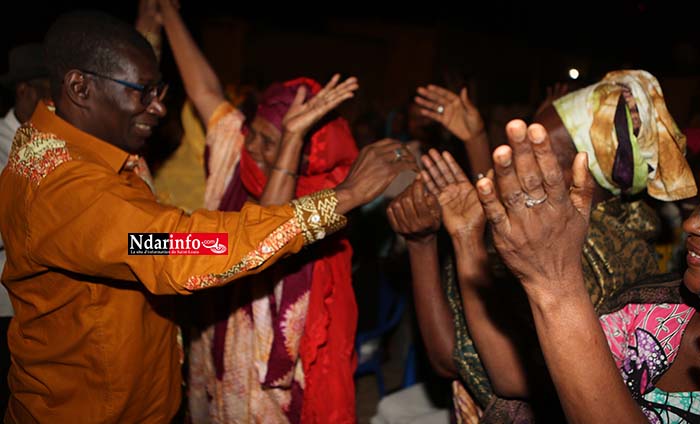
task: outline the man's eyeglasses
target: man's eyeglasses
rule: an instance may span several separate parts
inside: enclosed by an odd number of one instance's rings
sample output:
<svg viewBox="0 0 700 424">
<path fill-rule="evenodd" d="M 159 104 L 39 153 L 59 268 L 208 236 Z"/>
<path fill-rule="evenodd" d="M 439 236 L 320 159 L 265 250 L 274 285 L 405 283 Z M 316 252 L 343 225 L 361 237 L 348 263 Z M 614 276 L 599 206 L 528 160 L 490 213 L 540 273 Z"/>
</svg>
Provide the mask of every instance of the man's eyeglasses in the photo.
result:
<svg viewBox="0 0 700 424">
<path fill-rule="evenodd" d="M 86 70 L 80 70 L 81 72 L 101 78 L 109 80 L 117 83 L 137 91 L 141 92 L 141 102 L 143 106 L 148 106 L 155 99 L 162 101 L 168 89 L 168 84 L 162 81 L 153 84 L 143 85 L 114 78 L 94 72 Z"/>
</svg>

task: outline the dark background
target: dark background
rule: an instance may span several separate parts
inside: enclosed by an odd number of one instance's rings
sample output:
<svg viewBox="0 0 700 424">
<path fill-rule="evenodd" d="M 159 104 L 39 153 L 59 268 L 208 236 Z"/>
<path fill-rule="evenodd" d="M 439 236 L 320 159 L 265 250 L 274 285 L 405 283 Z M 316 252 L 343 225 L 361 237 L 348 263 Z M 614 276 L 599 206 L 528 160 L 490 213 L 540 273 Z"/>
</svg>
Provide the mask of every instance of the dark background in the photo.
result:
<svg viewBox="0 0 700 424">
<path fill-rule="evenodd" d="M 369 110 L 385 113 L 408 100 L 416 86 L 432 82 L 456 88 L 467 84 L 471 96 L 487 116 L 494 105 L 520 104 L 532 107 L 544 97 L 546 87 L 558 81 L 567 81 L 567 70 L 573 66 L 581 71 L 581 77 L 575 84 L 594 82 L 610 70 L 618 68 L 643 68 L 655 74 L 661 81 L 672 113 L 683 128 L 698 103 L 700 64 L 700 36 L 697 7 L 679 2 L 644 1 L 535 3 L 494 1 L 450 3 L 424 0 L 412 6 L 400 3 L 360 2 L 287 3 L 283 6 L 266 2 L 230 2 L 222 5 L 213 0 L 183 1 L 181 11 L 189 26 L 222 80 L 227 83 L 247 83 L 262 87 L 272 81 L 303 75 L 325 80 L 334 72 L 359 76 L 361 88 L 356 100 L 343 106 L 343 111 L 351 120 Z M 40 41 L 47 27 L 59 13 L 77 8 L 97 8 L 134 22 L 137 6 L 137 1 L 110 2 L 58 1 L 47 3 L 23 1 L 12 3 L 13 12 L 4 11 L 0 28 L 0 74 L 7 69 L 7 52 L 12 46 L 28 41 Z M 172 96 L 178 97 L 178 75 L 165 42 L 163 73 L 174 88 Z M 2 107 L 8 107 L 7 96 L 3 94 Z"/>
</svg>

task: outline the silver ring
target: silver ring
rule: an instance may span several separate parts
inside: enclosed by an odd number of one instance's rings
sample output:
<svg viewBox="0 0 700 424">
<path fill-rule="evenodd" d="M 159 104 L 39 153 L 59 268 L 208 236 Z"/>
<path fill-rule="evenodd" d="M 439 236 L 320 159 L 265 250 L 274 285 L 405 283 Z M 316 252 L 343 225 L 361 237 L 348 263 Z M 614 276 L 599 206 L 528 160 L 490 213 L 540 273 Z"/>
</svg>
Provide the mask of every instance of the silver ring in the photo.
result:
<svg viewBox="0 0 700 424">
<path fill-rule="evenodd" d="M 396 162 L 400 161 L 403 156 L 403 152 L 401 148 L 398 148 L 394 150 L 395 157 L 394 157 L 393 161 Z"/>
<path fill-rule="evenodd" d="M 525 205 L 527 208 L 531 208 L 535 206 L 539 205 L 543 203 L 547 200 L 548 196 L 545 192 L 545 194 L 543 197 L 539 199 L 535 199 L 526 194 Z"/>
<path fill-rule="evenodd" d="M 445 109 L 443 105 L 438 105 L 437 109 L 436 107 L 436 112 L 439 114 L 443 114 Z"/>
</svg>

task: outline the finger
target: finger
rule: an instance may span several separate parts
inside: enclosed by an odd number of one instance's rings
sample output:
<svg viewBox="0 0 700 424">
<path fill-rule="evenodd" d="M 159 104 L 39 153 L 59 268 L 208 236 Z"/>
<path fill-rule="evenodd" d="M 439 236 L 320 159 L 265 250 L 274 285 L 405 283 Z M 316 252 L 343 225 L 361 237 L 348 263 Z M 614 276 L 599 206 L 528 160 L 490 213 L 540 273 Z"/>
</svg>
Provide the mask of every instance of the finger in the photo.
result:
<svg viewBox="0 0 700 424">
<path fill-rule="evenodd" d="M 462 169 L 453 157 L 448 151 L 443 151 L 442 155 L 444 159 L 455 178 L 457 182 L 469 182 L 468 178 L 467 178 Z"/>
<path fill-rule="evenodd" d="M 354 97 L 354 92 L 347 92 L 340 95 L 332 97 L 334 99 L 329 99 L 324 103 L 318 106 L 320 111 L 324 114 L 333 109 L 343 102 L 349 99 Z"/>
<path fill-rule="evenodd" d="M 437 186 L 441 190 L 447 186 L 447 182 L 440 171 L 437 166 L 434 162 L 431 156 L 427 155 L 423 155 L 421 158 L 423 164 L 425 168 Z M 432 152 L 435 149 L 431 149 Z"/>
<path fill-rule="evenodd" d="M 360 152 L 360 156 L 364 156 L 371 154 L 378 159 L 381 159 L 387 165 L 391 167 L 391 171 L 397 174 L 405 170 L 411 170 L 418 173 L 420 170 L 416 161 L 412 154 L 404 154 L 405 150 L 401 142 L 391 139 L 382 139 L 363 148 Z M 396 150 L 403 152 L 397 161 Z M 400 166 L 395 165 L 400 164 Z"/>
<path fill-rule="evenodd" d="M 442 87 L 435 85 L 428 85 L 428 91 L 433 93 L 443 100 L 447 101 L 451 101 L 458 97 L 456 94 Z"/>
<path fill-rule="evenodd" d="M 399 225 L 397 221 L 393 212 L 393 203 L 387 207 L 386 212 L 388 220 L 392 229 L 396 232 L 401 232 L 400 229 Z"/>
<path fill-rule="evenodd" d="M 440 95 L 440 93 L 435 90 L 430 88 L 430 84 L 428 87 L 420 87 L 417 89 L 418 93 L 426 99 L 435 103 L 439 104 L 445 102 L 444 96 Z"/>
<path fill-rule="evenodd" d="M 548 201 L 554 204 L 568 201 L 568 188 L 565 181 L 564 176 L 556 156 L 552 149 L 551 141 L 544 127 L 539 124 L 532 124 L 528 130 L 528 137 L 532 146 L 543 180 L 542 184 L 548 196 Z"/>
<path fill-rule="evenodd" d="M 348 78 L 340 84 L 337 88 L 338 89 L 352 85 L 358 85 L 358 79 L 355 77 L 353 76 Z"/>
<path fill-rule="evenodd" d="M 302 84 L 297 90 L 295 97 L 290 108 L 303 104 L 304 101 L 306 97 L 306 87 Z"/>
<path fill-rule="evenodd" d="M 336 86 L 340 78 L 340 74 L 336 73 L 332 77 L 326 85 L 317 93 L 317 97 L 323 96 L 324 95 Z"/>
<path fill-rule="evenodd" d="M 354 91 L 358 89 L 359 86 L 356 79 L 352 78 L 340 85 L 326 92 L 321 91 L 308 103 L 315 107 L 325 108 L 325 112 L 337 106 L 344 101 L 354 96 Z"/>
<path fill-rule="evenodd" d="M 412 221 L 408 220 L 404 210 L 403 201 L 402 195 L 395 203 L 394 201 L 392 210 L 399 226 L 403 233 L 409 232 L 409 226 Z"/>
<path fill-rule="evenodd" d="M 512 151 L 510 147 L 506 145 L 501 145 L 493 152 L 494 167 L 497 185 L 500 196 L 503 203 L 509 211 L 516 211 L 521 210 L 524 206 L 524 193 L 522 189 L 513 165 L 512 155 Z"/>
<path fill-rule="evenodd" d="M 439 114 L 435 111 L 423 108 L 422 107 L 419 111 L 420 114 L 429 118 L 437 122 L 442 124 L 444 119 L 445 114 Z"/>
<path fill-rule="evenodd" d="M 413 154 L 406 146 L 401 146 L 402 155 L 400 160 L 414 164 L 417 166 L 419 166 L 417 159 Z"/>
<path fill-rule="evenodd" d="M 412 189 L 413 202 L 419 217 L 426 220 L 438 221 L 440 216 L 439 206 L 435 197 L 427 191 L 421 176 L 419 176 L 414 183 Z"/>
<path fill-rule="evenodd" d="M 330 103 L 334 103 L 338 104 L 341 99 L 346 99 L 354 96 L 354 92 L 360 87 L 356 85 L 356 86 L 352 87 L 348 87 L 345 89 L 339 90 L 335 90 L 329 93 L 323 97 L 323 101 Z"/>
<path fill-rule="evenodd" d="M 431 194 L 437 197 L 440 193 L 440 190 L 435 183 L 430 175 L 426 170 L 421 170 L 420 175 L 428 190 Z"/>
<path fill-rule="evenodd" d="M 592 204 L 592 199 L 595 187 L 595 182 L 588 169 L 588 157 L 586 152 L 581 152 L 576 155 L 572 168 L 573 174 L 573 183 L 570 194 L 570 198 L 574 206 L 588 223 Z"/>
<path fill-rule="evenodd" d="M 391 163 L 398 162 L 404 159 L 406 155 L 402 143 L 393 140 L 389 143 L 385 144 L 376 146 L 376 156 L 383 158 L 387 162 Z"/>
<path fill-rule="evenodd" d="M 426 189 L 421 176 L 418 176 L 414 183 L 410 186 L 411 194 L 416 211 L 419 216 L 423 215 L 429 212 L 429 208 L 426 201 Z"/>
<path fill-rule="evenodd" d="M 417 104 L 422 107 L 427 109 L 428 110 L 433 111 L 437 109 L 438 103 L 431 100 L 429 100 L 419 96 L 416 96 L 414 99 Z"/>
<path fill-rule="evenodd" d="M 367 149 L 381 149 L 388 145 L 398 144 L 401 143 L 394 139 L 389 138 L 385 138 L 380 140 L 378 140 L 362 149 L 364 150 Z"/>
<path fill-rule="evenodd" d="M 528 196 L 533 199 L 541 199 L 547 195 L 542 185 L 542 178 L 540 172 L 539 166 L 535 158 L 533 150 L 528 138 L 528 129 L 523 121 L 517 120 L 513 120 L 506 125 L 506 132 L 509 143 L 513 151 L 513 159 L 517 176 L 521 187 Z"/>
<path fill-rule="evenodd" d="M 507 234 L 509 231 L 510 225 L 507 213 L 505 208 L 496 194 L 493 181 L 489 178 L 484 177 L 477 181 L 477 193 L 487 219 L 491 223 L 493 231 L 494 231 L 500 234 Z"/>
<path fill-rule="evenodd" d="M 421 218 L 421 214 L 418 213 L 414 200 L 412 193 L 411 186 L 406 191 L 410 190 L 411 192 L 401 197 L 401 201 L 403 210 L 408 223 L 413 223 L 414 225 L 420 222 Z"/>
<path fill-rule="evenodd" d="M 333 89 L 329 91 L 328 95 L 326 96 L 329 100 L 336 96 L 340 96 L 346 93 L 356 91 L 359 87 L 356 77 L 351 77 Z"/>
<path fill-rule="evenodd" d="M 392 179 L 396 177 L 400 173 L 404 171 L 412 171 L 417 173 L 421 171 L 420 170 L 417 164 L 414 160 L 401 160 L 390 163 L 391 169 L 393 174 Z"/>
<path fill-rule="evenodd" d="M 434 149 L 429 150 L 429 155 L 448 184 L 456 184 L 456 179 L 451 170 L 446 163 L 440 154 Z"/>
<path fill-rule="evenodd" d="M 377 155 L 384 158 L 388 163 L 402 162 L 410 164 L 413 168 L 418 169 L 416 160 L 413 154 L 407 149 L 403 143 L 393 140 L 391 142 L 376 147 Z"/>
<path fill-rule="evenodd" d="M 377 142 L 372 145 L 376 149 L 377 156 L 385 158 L 387 162 L 406 162 L 417 166 L 416 159 L 410 151 L 399 141 L 389 139 L 385 139 L 380 142 Z"/>
<path fill-rule="evenodd" d="M 462 103 L 465 108 L 470 109 L 474 108 L 473 104 L 469 98 L 468 94 L 468 90 L 465 86 L 460 92 L 460 99 Z"/>
</svg>

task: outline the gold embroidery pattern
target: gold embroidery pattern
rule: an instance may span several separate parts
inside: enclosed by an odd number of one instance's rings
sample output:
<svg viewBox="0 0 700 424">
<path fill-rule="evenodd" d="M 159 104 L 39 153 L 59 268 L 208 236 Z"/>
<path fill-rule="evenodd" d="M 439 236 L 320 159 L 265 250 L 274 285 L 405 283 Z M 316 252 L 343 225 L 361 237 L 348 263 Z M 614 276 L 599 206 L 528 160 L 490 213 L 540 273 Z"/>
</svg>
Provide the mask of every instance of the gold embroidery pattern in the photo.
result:
<svg viewBox="0 0 700 424">
<path fill-rule="evenodd" d="M 291 201 L 294 208 L 295 216 L 298 221 L 304 236 L 305 244 L 309 244 L 322 239 L 327 235 L 335 232 L 346 226 L 347 220 L 344 216 L 334 213 L 338 202 L 333 189 L 327 189 Z"/>
<path fill-rule="evenodd" d="M 28 179 L 34 186 L 38 186 L 43 179 L 59 165 L 72 159 L 64 141 L 59 139 L 53 134 L 40 132 L 30 124 L 25 124 L 18 129 L 11 150 L 8 166 L 11 171 Z"/>
<path fill-rule="evenodd" d="M 297 220 L 292 218 L 277 228 L 260 242 L 254 250 L 246 254 L 238 263 L 228 270 L 220 274 L 210 274 L 193 276 L 188 279 L 185 288 L 189 290 L 196 290 L 222 284 L 236 274 L 254 269 L 261 265 L 298 235 L 302 232 Z"/>
</svg>

